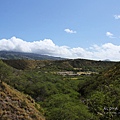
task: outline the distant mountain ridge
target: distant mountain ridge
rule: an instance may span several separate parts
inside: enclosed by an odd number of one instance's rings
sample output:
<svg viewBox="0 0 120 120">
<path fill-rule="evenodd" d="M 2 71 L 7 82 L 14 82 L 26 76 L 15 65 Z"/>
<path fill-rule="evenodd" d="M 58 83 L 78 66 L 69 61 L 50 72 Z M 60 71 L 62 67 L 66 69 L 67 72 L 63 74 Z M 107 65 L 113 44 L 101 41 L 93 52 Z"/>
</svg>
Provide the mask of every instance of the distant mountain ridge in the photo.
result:
<svg viewBox="0 0 120 120">
<path fill-rule="evenodd" d="M 11 51 L 0 51 L 0 59 L 8 59 L 6 60 L 13 59 L 22 59 L 35 60 L 60 60 L 64 58 L 50 56 L 46 55 L 44 55 L 33 53 L 17 52 Z"/>
</svg>

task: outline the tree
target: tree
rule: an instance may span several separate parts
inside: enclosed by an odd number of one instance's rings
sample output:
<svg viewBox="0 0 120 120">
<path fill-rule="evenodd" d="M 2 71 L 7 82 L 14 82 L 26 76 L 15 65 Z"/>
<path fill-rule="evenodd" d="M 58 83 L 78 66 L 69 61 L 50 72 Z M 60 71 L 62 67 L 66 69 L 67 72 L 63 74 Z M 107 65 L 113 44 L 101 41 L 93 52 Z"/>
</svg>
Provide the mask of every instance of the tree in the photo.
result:
<svg viewBox="0 0 120 120">
<path fill-rule="evenodd" d="M 1 85 L 2 83 L 9 75 L 11 71 L 10 67 L 5 64 L 1 61 L 0 62 L 0 81 Z"/>
</svg>

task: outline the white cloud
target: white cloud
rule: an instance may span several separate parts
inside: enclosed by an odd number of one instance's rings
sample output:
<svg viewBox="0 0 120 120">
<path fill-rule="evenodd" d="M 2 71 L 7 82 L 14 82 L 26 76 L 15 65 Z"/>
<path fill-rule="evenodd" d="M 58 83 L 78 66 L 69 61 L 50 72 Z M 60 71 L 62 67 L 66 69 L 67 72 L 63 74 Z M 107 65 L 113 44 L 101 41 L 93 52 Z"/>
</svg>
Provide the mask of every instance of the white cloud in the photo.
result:
<svg viewBox="0 0 120 120">
<path fill-rule="evenodd" d="M 120 15 L 114 15 L 115 20 L 116 19 L 120 19 Z"/>
<path fill-rule="evenodd" d="M 107 43 L 100 46 L 98 45 L 94 45 L 86 49 L 84 48 L 79 47 L 75 48 L 71 48 L 67 46 L 59 46 L 54 43 L 53 42 L 52 40 L 48 39 L 41 40 L 39 41 L 27 42 L 21 39 L 14 37 L 13 37 L 9 39 L 4 39 L 0 40 L 0 50 L 14 51 L 27 52 L 42 54 L 54 56 L 57 56 L 67 58 L 82 58 L 86 59 L 103 60 L 108 59 L 113 60 L 120 61 L 120 45 L 115 45 L 111 43 Z"/>
<path fill-rule="evenodd" d="M 106 32 L 106 36 L 108 36 L 110 38 L 115 38 L 113 34 L 110 32 Z"/>
<path fill-rule="evenodd" d="M 76 33 L 78 32 L 68 29 L 63 30 L 68 33 L 74 34 L 72 33 Z"/>
</svg>

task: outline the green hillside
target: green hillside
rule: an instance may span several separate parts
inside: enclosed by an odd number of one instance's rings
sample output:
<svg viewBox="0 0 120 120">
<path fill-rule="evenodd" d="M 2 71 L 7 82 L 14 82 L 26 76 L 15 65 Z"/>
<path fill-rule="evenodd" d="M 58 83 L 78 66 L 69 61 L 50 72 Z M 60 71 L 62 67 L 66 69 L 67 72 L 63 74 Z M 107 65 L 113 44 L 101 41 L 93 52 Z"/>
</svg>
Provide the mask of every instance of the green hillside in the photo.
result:
<svg viewBox="0 0 120 120">
<path fill-rule="evenodd" d="M 43 109 L 46 120 L 105 120 L 109 119 L 114 120 L 119 120 L 120 101 L 120 63 L 111 62 L 105 61 L 95 61 L 89 60 L 77 59 L 75 60 L 61 60 L 57 61 L 43 60 L 42 61 L 36 60 L 8 60 L 0 61 L 0 64 L 4 65 L 5 70 L 1 69 L 2 76 L 7 73 L 7 77 L 2 80 L 11 86 L 20 91 L 31 96 Z"/>
<path fill-rule="evenodd" d="M 30 96 L 26 95 L 23 94 L 12 88 L 8 85 L 4 83 L 0 84 L 0 120 L 24 120 L 22 119 L 29 120 L 45 120 L 45 119 L 41 113 L 39 111 L 41 109 L 39 105 L 35 103 L 35 102 Z M 38 108 L 39 110 L 37 110 Z"/>
<path fill-rule="evenodd" d="M 100 74 L 91 78 L 90 79 L 85 81 L 83 84 L 79 84 L 79 92 L 83 98 L 84 99 L 84 103 L 88 106 L 90 111 L 96 115 L 100 117 L 99 118 L 103 120 L 105 119 L 119 120 L 120 118 L 120 63 L 117 63 L 117 64 L 110 68 L 106 70 Z"/>
<path fill-rule="evenodd" d="M 27 60 L 23 59 L 23 60 L 18 59 L 16 60 L 12 59 L 10 60 L 2 60 L 2 61 L 11 66 L 17 69 L 23 69 L 21 70 L 32 69 L 36 69 L 51 71 L 53 71 L 60 70 L 58 71 L 65 70 L 71 71 L 69 70 L 76 71 L 80 71 L 78 70 L 85 71 L 89 71 L 98 72 L 107 68 L 115 64 L 117 62 L 105 61 L 96 61 L 92 60 L 80 59 L 73 59 L 57 60 Z M 76 68 L 78 69 L 75 69 Z"/>
</svg>

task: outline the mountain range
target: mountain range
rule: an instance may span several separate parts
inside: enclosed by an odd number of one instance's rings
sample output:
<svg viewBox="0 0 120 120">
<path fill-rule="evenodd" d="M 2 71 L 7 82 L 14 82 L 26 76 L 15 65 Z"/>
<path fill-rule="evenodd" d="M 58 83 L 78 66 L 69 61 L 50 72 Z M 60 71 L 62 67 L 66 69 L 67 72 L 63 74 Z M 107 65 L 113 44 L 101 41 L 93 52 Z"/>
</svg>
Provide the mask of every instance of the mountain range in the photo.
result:
<svg viewBox="0 0 120 120">
<path fill-rule="evenodd" d="M 44 55 L 33 53 L 17 52 L 11 51 L 10 51 L 0 51 L 0 59 L 22 59 L 35 60 L 60 60 L 64 58 L 50 56 L 46 55 Z"/>
</svg>

